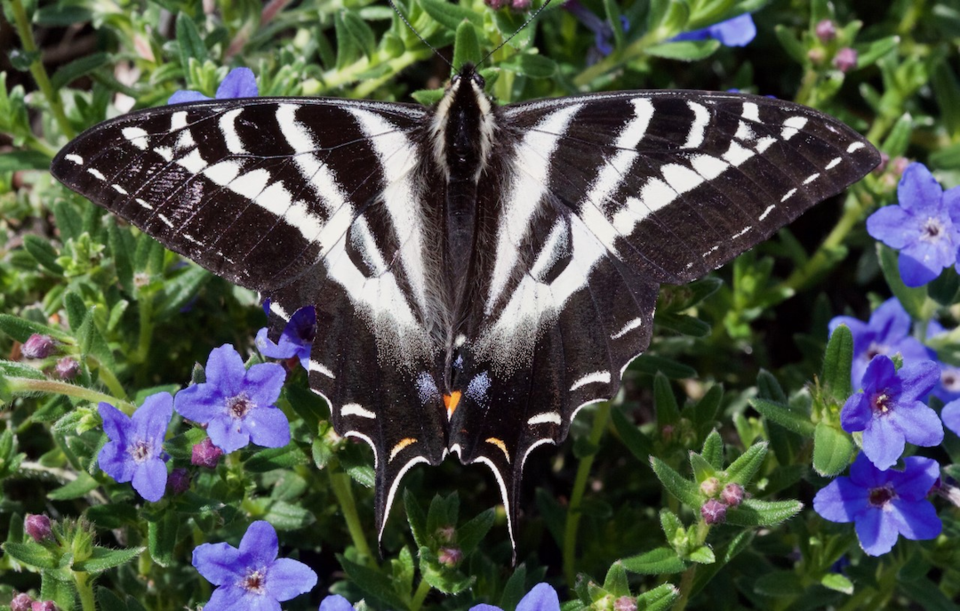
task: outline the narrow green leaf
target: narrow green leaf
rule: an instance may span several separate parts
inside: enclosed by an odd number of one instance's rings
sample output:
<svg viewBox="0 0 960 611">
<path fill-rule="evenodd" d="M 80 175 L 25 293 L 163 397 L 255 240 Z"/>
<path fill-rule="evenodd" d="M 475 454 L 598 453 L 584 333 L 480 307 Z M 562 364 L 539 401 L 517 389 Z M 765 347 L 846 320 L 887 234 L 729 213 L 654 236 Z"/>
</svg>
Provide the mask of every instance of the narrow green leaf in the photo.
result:
<svg viewBox="0 0 960 611">
<path fill-rule="evenodd" d="M 695 549 L 688 555 L 687 559 L 698 564 L 710 565 L 716 562 L 716 559 L 712 549 L 706 545 L 702 545 Z"/>
<path fill-rule="evenodd" d="M 690 451 L 688 454 L 695 481 L 702 482 L 707 479 L 716 475 L 716 470 L 705 458 L 696 452 Z"/>
<path fill-rule="evenodd" d="M 94 71 L 99 68 L 107 65 L 111 62 L 111 58 L 109 54 L 105 52 L 99 52 L 81 57 L 59 68 L 51 77 L 51 84 L 56 91 L 64 88 L 75 80 Z"/>
<path fill-rule="evenodd" d="M 403 499 L 408 522 L 418 548 L 423 547 L 427 547 L 429 543 L 427 536 L 427 517 L 413 492 L 408 487 L 404 491 Z"/>
<path fill-rule="evenodd" d="M 702 502 L 702 497 L 696 484 L 686 479 L 661 460 L 655 457 L 651 457 L 650 461 L 655 474 L 667 490 L 682 502 L 692 508 L 699 508 Z"/>
<path fill-rule="evenodd" d="M 105 587 L 101 586 L 97 588 L 96 593 L 98 608 L 102 611 L 128 611 L 126 604 L 115 594 L 112 591 Z"/>
<path fill-rule="evenodd" d="M 311 459 L 303 449 L 292 440 L 288 445 L 278 448 L 270 448 L 258 451 L 243 463 L 245 470 L 256 474 L 281 468 L 285 469 L 300 465 L 306 465 L 310 463 Z"/>
<path fill-rule="evenodd" d="M 492 527 L 496 518 L 496 514 L 493 508 L 490 508 L 464 524 L 457 529 L 457 542 L 465 555 L 471 554 L 476 548 Z"/>
<path fill-rule="evenodd" d="M 278 500 L 272 503 L 263 518 L 274 526 L 279 531 L 293 531 L 302 529 L 314 523 L 317 520 L 312 512 L 301 504 L 290 503 Z"/>
<path fill-rule="evenodd" d="M 73 562 L 73 569 L 90 573 L 98 573 L 124 564 L 132 560 L 141 554 L 147 548 L 141 547 L 116 550 L 98 546 L 95 546 L 90 557 L 82 562 Z"/>
<path fill-rule="evenodd" d="M 452 32 L 456 32 L 461 22 L 465 20 L 470 21 L 475 26 L 479 28 L 483 28 L 483 17 L 479 13 L 462 6 L 440 0 L 420 0 L 420 4 L 426 13 L 445 28 Z"/>
<path fill-rule="evenodd" d="M 708 336 L 712 329 L 711 325 L 700 319 L 684 314 L 667 312 L 655 315 L 655 321 L 657 325 L 681 335 L 700 338 Z"/>
<path fill-rule="evenodd" d="M 83 231 L 82 224 L 82 218 L 73 205 L 62 199 L 58 199 L 53 204 L 53 210 L 57 228 L 59 229 L 62 240 L 75 239 L 79 237 Z"/>
<path fill-rule="evenodd" d="M 723 386 L 715 383 L 693 407 L 693 422 L 697 431 L 698 437 L 704 437 L 714 427 L 717 416 L 723 397 Z"/>
<path fill-rule="evenodd" d="M 849 595 L 853 594 L 854 590 L 853 583 L 845 576 L 839 573 L 828 573 L 822 578 L 820 584 L 827 588 Z"/>
<path fill-rule="evenodd" d="M 680 572 L 686 569 L 686 564 L 672 548 L 661 547 L 620 561 L 624 569 L 633 573 L 648 575 L 671 574 Z"/>
<path fill-rule="evenodd" d="M 371 569 L 351 561 L 342 555 L 337 553 L 337 558 L 351 582 L 364 593 L 385 603 L 389 607 L 396 609 L 405 609 L 409 607 L 393 588 L 393 584 L 389 577 L 378 570 Z"/>
<path fill-rule="evenodd" d="M 173 316 L 179 315 L 181 309 L 192 299 L 196 296 L 202 286 L 211 280 L 213 276 L 210 272 L 196 265 L 189 265 L 174 278 L 164 283 L 164 291 L 165 295 L 155 311 L 155 320 L 161 321 Z"/>
<path fill-rule="evenodd" d="M 680 596 L 679 590 L 672 583 L 665 583 L 639 595 L 637 598 L 637 608 L 646 611 L 667 611 Z M 699 568 L 697 574 L 702 573 Z"/>
<path fill-rule="evenodd" d="M 163 567 L 173 566 L 176 560 L 175 551 L 179 533 L 179 518 L 176 512 L 168 510 L 163 512 L 158 520 L 148 522 L 148 547 L 150 558 L 159 565 Z"/>
<path fill-rule="evenodd" d="M 891 159 L 906 154 L 907 149 L 911 141 L 914 120 L 910 113 L 904 113 L 897 119 L 889 133 L 879 148 L 888 155 Z"/>
<path fill-rule="evenodd" d="M 651 46 L 646 49 L 646 54 L 656 57 L 690 62 L 704 59 L 710 56 L 720 48 L 721 44 L 719 41 L 711 39 L 702 41 L 688 41 L 668 42 Z"/>
<path fill-rule="evenodd" d="M 178 12 L 176 22 L 176 37 L 179 47 L 180 59 L 181 67 L 185 72 L 188 68 L 191 57 L 201 64 L 207 59 L 207 50 L 202 38 L 196 25 L 186 12 Z"/>
<path fill-rule="evenodd" d="M 919 579 L 910 581 L 902 580 L 898 581 L 898 588 L 901 594 L 908 600 L 920 605 L 927 611 L 958 611 L 960 606 L 946 597 L 936 583 L 924 577 Z"/>
<path fill-rule="evenodd" d="M 695 369 L 671 359 L 647 354 L 643 354 L 636 358 L 631 365 L 631 368 L 643 373 L 653 375 L 659 372 L 671 379 L 683 379 L 697 377 L 697 373 Z"/>
<path fill-rule="evenodd" d="M 118 281 L 125 292 L 131 295 L 135 293 L 133 264 L 128 246 L 125 242 L 121 231 L 117 226 L 113 217 L 109 217 L 106 223 L 109 250 L 113 260 Z"/>
<path fill-rule="evenodd" d="M 754 591 L 764 596 L 776 598 L 789 598 L 799 596 L 804 593 L 804 587 L 801 582 L 799 577 L 794 571 L 781 570 L 767 573 L 759 577 L 754 584 Z"/>
<path fill-rule="evenodd" d="M 755 499 L 746 499 L 738 507 L 727 509 L 726 520 L 728 524 L 747 527 L 774 526 L 792 517 L 801 511 L 804 504 L 796 500 L 776 501 L 771 502 Z"/>
<path fill-rule="evenodd" d="M 851 373 L 854 345 L 852 333 L 846 325 L 840 325 L 834 330 L 829 339 L 825 353 L 821 379 L 824 388 L 838 405 L 843 405 L 853 391 L 851 387 Z"/>
<path fill-rule="evenodd" d="M 658 427 L 677 424 L 680 419 L 680 412 L 676 397 L 668 379 L 664 374 L 659 372 L 655 375 L 654 382 L 654 399 L 657 423 Z"/>
<path fill-rule="evenodd" d="M 614 408 L 611 412 L 611 417 L 620 439 L 630 452 L 638 459 L 642 461 L 647 461 L 653 448 L 652 442 L 636 425 L 629 421 L 626 415 L 619 409 Z"/>
<path fill-rule="evenodd" d="M 520 564 L 514 571 L 504 586 L 499 605 L 501 609 L 515 609 L 519 602 L 526 593 L 525 585 L 527 573 L 525 564 Z"/>
<path fill-rule="evenodd" d="M 23 244 L 27 252 L 43 267 L 55 274 L 62 275 L 65 269 L 56 262 L 58 254 L 55 248 L 51 245 L 49 241 L 34 234 L 25 234 L 23 237 Z"/>
<path fill-rule="evenodd" d="M 104 336 L 96 323 L 92 307 L 76 332 L 77 341 L 83 355 L 92 355 L 98 359 L 101 365 L 111 370 L 115 369 L 115 363 L 112 351 Z"/>
<path fill-rule="evenodd" d="M 607 21 L 613 34 L 615 43 L 615 49 L 622 49 L 625 45 L 625 39 L 622 25 L 620 8 L 615 0 L 603 0 L 604 9 L 607 17 Z"/>
<path fill-rule="evenodd" d="M 37 151 L 24 150 L 22 151 L 16 151 L 0 153 L 0 172 L 12 172 L 24 170 L 45 170 L 49 169 L 52 159 L 46 155 Z"/>
<path fill-rule="evenodd" d="M 453 65 L 456 70 L 460 70 L 465 64 L 469 63 L 475 65 L 482 59 L 481 50 L 476 28 L 470 21 L 463 21 L 457 28 L 454 48 Z"/>
<path fill-rule="evenodd" d="M 765 369 L 761 369 L 758 374 L 757 379 L 758 394 L 761 398 L 785 404 L 788 402 L 788 398 L 775 376 Z"/>
<path fill-rule="evenodd" d="M 19 362 L 0 360 L 0 377 L 4 376 L 21 377 L 32 379 L 45 379 L 46 377 L 42 371 L 30 366 Z"/>
<path fill-rule="evenodd" d="M 822 476 L 835 476 L 844 470 L 850 463 L 856 451 L 856 447 L 850 435 L 832 426 L 825 421 L 821 421 L 816 425 L 814 436 L 813 468 Z"/>
<path fill-rule="evenodd" d="M 900 42 L 900 36 L 888 36 L 868 43 L 864 45 L 855 45 L 854 49 L 858 51 L 856 68 L 859 69 L 865 68 L 875 63 L 879 58 L 896 49 Z M 942 114 L 948 114 L 944 107 L 940 106 Z M 936 89 L 936 76 L 934 73 L 934 84 Z M 937 62 L 937 65 L 942 65 L 946 62 Z M 950 132 L 954 134 L 957 132 Z"/>
<path fill-rule="evenodd" d="M 770 421 L 806 437 L 813 437 L 815 428 L 808 415 L 801 414 L 788 406 L 758 398 L 752 398 L 749 402 L 758 412 Z M 849 372 L 847 378 L 849 382 Z"/>
<path fill-rule="evenodd" d="M 343 69 L 358 58 L 360 49 L 353 37 L 349 33 L 344 16 L 345 11 L 338 11 L 334 18 L 334 22 L 337 45 L 336 64 L 336 69 Z"/>
<path fill-rule="evenodd" d="M 38 8 L 33 16 L 33 21 L 36 25 L 62 27 L 78 24 L 84 24 L 90 22 L 93 17 L 93 13 L 90 8 L 82 6 L 70 5 L 53 4 L 44 6 Z"/>
<path fill-rule="evenodd" d="M 37 543 L 31 541 L 25 543 L 7 542 L 0 545 L 1 550 L 22 564 L 41 569 L 55 569 L 58 565 L 57 559 L 51 551 L 45 547 Z"/>
<path fill-rule="evenodd" d="M 743 551 L 748 548 L 754 537 L 753 531 L 749 530 L 744 530 L 735 536 L 732 540 L 722 547 L 714 550 L 717 560 L 714 564 L 698 566 L 693 586 L 690 596 L 697 595 L 713 578 L 721 569 Z"/>
<path fill-rule="evenodd" d="M 376 51 L 376 37 L 373 31 L 364 19 L 354 12 L 349 10 L 344 10 L 341 13 L 345 30 L 351 37 L 359 48 L 368 58 L 373 56 Z"/>
<path fill-rule="evenodd" d="M 731 464 L 726 471 L 727 477 L 726 483 L 738 483 L 745 487 L 750 483 L 760 468 L 767 454 L 768 446 L 767 442 L 761 442 L 753 445 Z"/>
<path fill-rule="evenodd" d="M 77 473 L 76 479 L 58 488 L 51 491 L 47 494 L 47 498 L 60 501 L 80 498 L 93 490 L 99 486 L 99 482 L 85 472 L 82 471 Z"/>
<path fill-rule="evenodd" d="M 507 60 L 499 64 L 500 68 L 526 76 L 539 79 L 552 78 L 557 72 L 558 68 L 555 61 L 547 57 L 530 53 L 523 53 L 514 55 Z"/>
<path fill-rule="evenodd" d="M 628 577 L 621 561 L 617 561 L 612 564 L 605 577 L 603 585 L 604 590 L 615 597 L 630 596 Z"/>
<path fill-rule="evenodd" d="M 803 43 L 797 38 L 793 27 L 789 27 L 777 24 L 774 28 L 777 38 L 781 45 L 794 62 L 801 65 L 807 63 L 807 50 Z"/>
<path fill-rule="evenodd" d="M 67 316 L 67 320 L 69 327 L 76 332 L 82 325 L 87 315 L 87 307 L 81 296 L 73 290 L 69 290 L 63 294 L 63 301 Z"/>
<path fill-rule="evenodd" d="M 724 458 L 724 447 L 722 437 L 715 429 L 706 437 L 701 454 L 715 469 L 722 469 Z"/>
<path fill-rule="evenodd" d="M 683 525 L 679 518 L 672 512 L 668 509 L 664 508 L 660 510 L 660 517 L 661 525 L 665 535 L 665 537 L 668 542 L 674 540 L 678 531 L 682 529 Z"/>
</svg>

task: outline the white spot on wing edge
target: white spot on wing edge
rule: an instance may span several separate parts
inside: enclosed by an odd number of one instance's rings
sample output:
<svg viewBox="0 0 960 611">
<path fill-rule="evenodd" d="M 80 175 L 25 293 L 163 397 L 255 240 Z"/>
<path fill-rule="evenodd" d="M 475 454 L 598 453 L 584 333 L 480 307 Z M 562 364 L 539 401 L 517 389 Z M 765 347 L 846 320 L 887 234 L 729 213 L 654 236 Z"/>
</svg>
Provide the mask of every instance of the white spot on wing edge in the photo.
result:
<svg viewBox="0 0 960 611">
<path fill-rule="evenodd" d="M 362 406 L 356 403 L 348 403 L 343 406 L 340 411 L 341 417 L 350 416 L 356 416 L 369 419 L 376 419 L 377 417 L 375 413 L 362 407 Z"/>
<path fill-rule="evenodd" d="M 770 204 L 758 218 L 759 221 L 763 221 L 776 206 L 775 204 Z"/>
<path fill-rule="evenodd" d="M 781 202 L 784 202 L 795 194 L 797 190 L 798 189 L 794 188 L 790 190 L 781 198 Z"/>
<path fill-rule="evenodd" d="M 640 327 L 643 325 L 643 319 L 638 317 L 628 322 L 617 332 L 611 335 L 611 339 L 618 339 L 622 337 L 631 331 Z"/>
<path fill-rule="evenodd" d="M 313 359 L 309 359 L 309 371 L 315 371 L 332 379 L 335 379 L 335 376 L 331 370 L 319 362 Z"/>
<path fill-rule="evenodd" d="M 275 301 L 271 301 L 270 306 L 270 311 L 284 320 L 289 322 L 290 315 Z"/>
<path fill-rule="evenodd" d="M 836 157 L 828 163 L 825 167 L 826 170 L 830 170 L 837 166 L 842 161 L 842 157 Z"/>
<path fill-rule="evenodd" d="M 598 371 L 585 375 L 573 383 L 569 391 L 573 391 L 588 384 L 595 383 L 602 383 L 609 384 L 611 380 L 611 376 L 610 371 L 606 370 Z"/>
<path fill-rule="evenodd" d="M 78 165 L 81 165 L 85 162 L 81 156 L 74 154 L 69 154 L 64 157 L 64 159 L 72 162 Z"/>
<path fill-rule="evenodd" d="M 154 210 L 153 206 L 144 200 L 140 198 L 136 198 L 135 200 L 139 205 L 148 210 Z"/>
<path fill-rule="evenodd" d="M 239 114 L 243 112 L 244 108 L 236 108 L 225 113 L 220 117 L 219 124 L 227 149 L 234 154 L 245 154 L 247 153 L 236 129 L 235 121 Z"/>
<path fill-rule="evenodd" d="M 105 180 L 105 176 L 98 170 L 94 168 L 90 168 L 86 171 L 92 175 L 96 178 L 102 181 Z"/>
<path fill-rule="evenodd" d="M 804 185 L 808 184 L 812 182 L 817 179 L 820 175 L 819 173 L 814 173 L 806 178 L 803 182 Z"/>
<path fill-rule="evenodd" d="M 179 130 L 185 128 L 187 125 L 187 111 L 179 111 L 171 114 L 171 125 L 170 130 L 171 132 Z"/>
<path fill-rule="evenodd" d="M 111 187 L 119 193 L 123 195 L 128 195 L 128 192 L 121 186 L 117 184 L 112 184 Z"/>
<path fill-rule="evenodd" d="M 846 149 L 848 153 L 852 153 L 859 149 L 864 147 L 865 145 L 861 142 L 853 142 Z"/>
<path fill-rule="evenodd" d="M 744 102 L 741 117 L 749 120 L 755 122 L 760 122 L 759 113 L 759 108 L 757 104 L 753 102 Z"/>
<path fill-rule="evenodd" d="M 687 101 L 687 105 L 694 114 L 694 118 L 690 126 L 686 141 L 682 148 L 698 148 L 703 142 L 705 138 L 706 129 L 710 122 L 710 114 L 706 107 L 692 101 Z"/>
<path fill-rule="evenodd" d="M 553 424 L 560 425 L 562 421 L 561 416 L 558 412 L 546 412 L 544 413 L 536 414 L 528 419 L 527 424 L 531 426 L 541 424 Z"/>
<path fill-rule="evenodd" d="M 126 127 L 121 130 L 121 133 L 128 142 L 140 150 L 144 150 L 148 147 L 147 138 L 148 134 L 144 129 L 134 126 L 132 127 Z"/>
</svg>

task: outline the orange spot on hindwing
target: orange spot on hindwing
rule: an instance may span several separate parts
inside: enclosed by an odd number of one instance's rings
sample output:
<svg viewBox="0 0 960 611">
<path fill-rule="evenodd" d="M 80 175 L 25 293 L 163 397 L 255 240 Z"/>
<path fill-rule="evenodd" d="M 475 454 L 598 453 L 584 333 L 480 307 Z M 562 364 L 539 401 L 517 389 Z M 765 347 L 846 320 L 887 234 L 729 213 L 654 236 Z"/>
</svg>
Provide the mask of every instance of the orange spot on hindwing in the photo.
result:
<svg viewBox="0 0 960 611">
<path fill-rule="evenodd" d="M 448 413 L 448 419 L 452 418 L 462 395 L 461 391 L 453 391 L 451 394 L 443 396 L 443 401 Z"/>
</svg>

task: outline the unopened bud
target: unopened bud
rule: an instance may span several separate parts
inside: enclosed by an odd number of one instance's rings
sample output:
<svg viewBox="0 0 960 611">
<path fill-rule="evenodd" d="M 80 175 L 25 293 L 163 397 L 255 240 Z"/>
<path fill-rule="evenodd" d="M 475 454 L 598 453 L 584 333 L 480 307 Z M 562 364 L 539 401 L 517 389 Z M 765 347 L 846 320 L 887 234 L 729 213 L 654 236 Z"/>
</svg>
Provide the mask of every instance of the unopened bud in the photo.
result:
<svg viewBox="0 0 960 611">
<path fill-rule="evenodd" d="M 22 355 L 26 358 L 31 359 L 42 359 L 52 355 L 56 348 L 56 342 L 49 336 L 35 333 L 31 335 L 23 345 L 21 351 Z"/>
<path fill-rule="evenodd" d="M 494 10 L 498 10 L 508 5 L 510 0 L 484 0 L 485 4 L 489 7 Z"/>
<path fill-rule="evenodd" d="M 175 496 L 183 493 L 189 489 L 191 478 L 186 468 L 177 468 L 173 469 L 167 480 L 167 487 Z"/>
<path fill-rule="evenodd" d="M 52 532 L 50 518 L 42 514 L 27 514 L 24 523 L 24 529 L 31 538 L 38 543 L 51 538 Z"/>
<path fill-rule="evenodd" d="M 811 49 L 807 52 L 807 56 L 811 63 L 818 65 L 822 63 L 826 58 L 826 52 L 821 48 L 817 47 Z"/>
<path fill-rule="evenodd" d="M 57 361 L 55 369 L 57 375 L 60 379 L 67 380 L 75 378 L 80 373 L 80 366 L 77 360 L 70 357 L 63 357 Z"/>
<path fill-rule="evenodd" d="M 614 601 L 614 611 L 637 611 L 637 599 L 629 596 L 623 596 Z"/>
<path fill-rule="evenodd" d="M 193 446 L 191 457 L 191 464 L 212 469 L 216 468 L 220 457 L 222 456 L 223 452 L 220 448 L 214 445 L 211 439 L 208 437 L 201 442 Z"/>
<path fill-rule="evenodd" d="M 19 593 L 11 600 L 10 605 L 11 611 L 32 611 L 31 607 L 34 601 L 27 593 Z"/>
<path fill-rule="evenodd" d="M 511 6 L 512 10 L 520 12 L 529 10 L 532 4 L 531 0 L 511 0 Z"/>
<path fill-rule="evenodd" d="M 833 61 L 833 66 L 845 74 L 856 67 L 858 59 L 858 54 L 856 50 L 848 47 L 845 47 L 837 51 Z"/>
<path fill-rule="evenodd" d="M 56 604 L 52 601 L 47 601 L 36 601 L 32 602 L 31 607 L 31 611 L 60 611 Z"/>
<path fill-rule="evenodd" d="M 460 548 L 452 547 L 445 547 L 440 550 L 438 557 L 439 562 L 446 567 L 453 568 L 460 564 L 463 558 L 463 553 Z"/>
<path fill-rule="evenodd" d="M 744 497 L 744 490 L 742 486 L 736 483 L 730 483 L 725 486 L 721 494 L 722 501 L 731 507 L 737 507 L 742 501 Z"/>
<path fill-rule="evenodd" d="M 450 543 L 454 541 L 455 536 L 456 532 L 454 526 L 444 526 L 438 528 L 436 532 L 437 539 L 443 543 Z"/>
<path fill-rule="evenodd" d="M 701 508 L 701 514 L 706 524 L 711 525 L 720 524 L 724 522 L 726 518 L 726 514 L 727 506 L 723 503 L 714 499 L 709 499 Z"/>
<path fill-rule="evenodd" d="M 821 42 L 828 42 L 835 39 L 837 33 L 835 24 L 830 19 L 824 19 L 815 25 L 815 34 Z"/>
<path fill-rule="evenodd" d="M 702 482 L 700 485 L 700 490 L 706 497 L 715 497 L 720 491 L 720 483 L 716 477 L 710 477 Z"/>
</svg>

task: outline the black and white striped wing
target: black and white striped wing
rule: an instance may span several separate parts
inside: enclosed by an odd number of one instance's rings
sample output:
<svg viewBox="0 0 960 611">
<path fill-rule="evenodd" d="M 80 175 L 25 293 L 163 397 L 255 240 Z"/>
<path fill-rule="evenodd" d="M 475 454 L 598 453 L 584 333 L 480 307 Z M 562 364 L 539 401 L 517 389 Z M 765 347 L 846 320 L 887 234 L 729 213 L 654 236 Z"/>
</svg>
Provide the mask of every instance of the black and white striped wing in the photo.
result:
<svg viewBox="0 0 960 611">
<path fill-rule="evenodd" d="M 495 471 L 507 501 L 517 498 L 524 461 L 534 447 L 563 440 L 578 408 L 616 395 L 624 368 L 649 344 L 659 283 L 683 283 L 703 275 L 765 239 L 819 201 L 842 191 L 878 164 L 878 152 L 858 134 L 836 120 L 802 106 L 763 97 L 701 92 L 631 92 L 582 96 L 513 105 L 502 109 L 499 156 L 502 189 L 477 252 L 491 253 L 477 279 L 482 297 L 475 305 L 460 372 L 463 395 L 450 427 L 450 445 L 458 449 L 464 462 L 484 462 Z"/>
<path fill-rule="evenodd" d="M 259 98 L 169 106 L 126 115 L 93 128 L 63 149 L 51 169 L 64 184 L 132 222 L 170 249 L 188 257 L 217 274 L 271 298 L 271 313 L 282 322 L 301 306 L 315 305 L 319 322 L 310 367 L 310 387 L 330 400 L 336 432 L 364 440 L 373 447 L 377 464 L 378 520 L 382 519 L 403 463 L 391 460 L 390 450 L 416 440 L 419 460 L 437 465 L 445 454 L 447 421 L 439 392 L 425 393 L 416 373 L 434 369 L 438 348 L 426 321 L 428 277 L 435 273 L 425 255 L 432 241 L 416 166 L 420 157 L 415 137 L 427 111 L 420 106 L 330 99 Z"/>
</svg>

